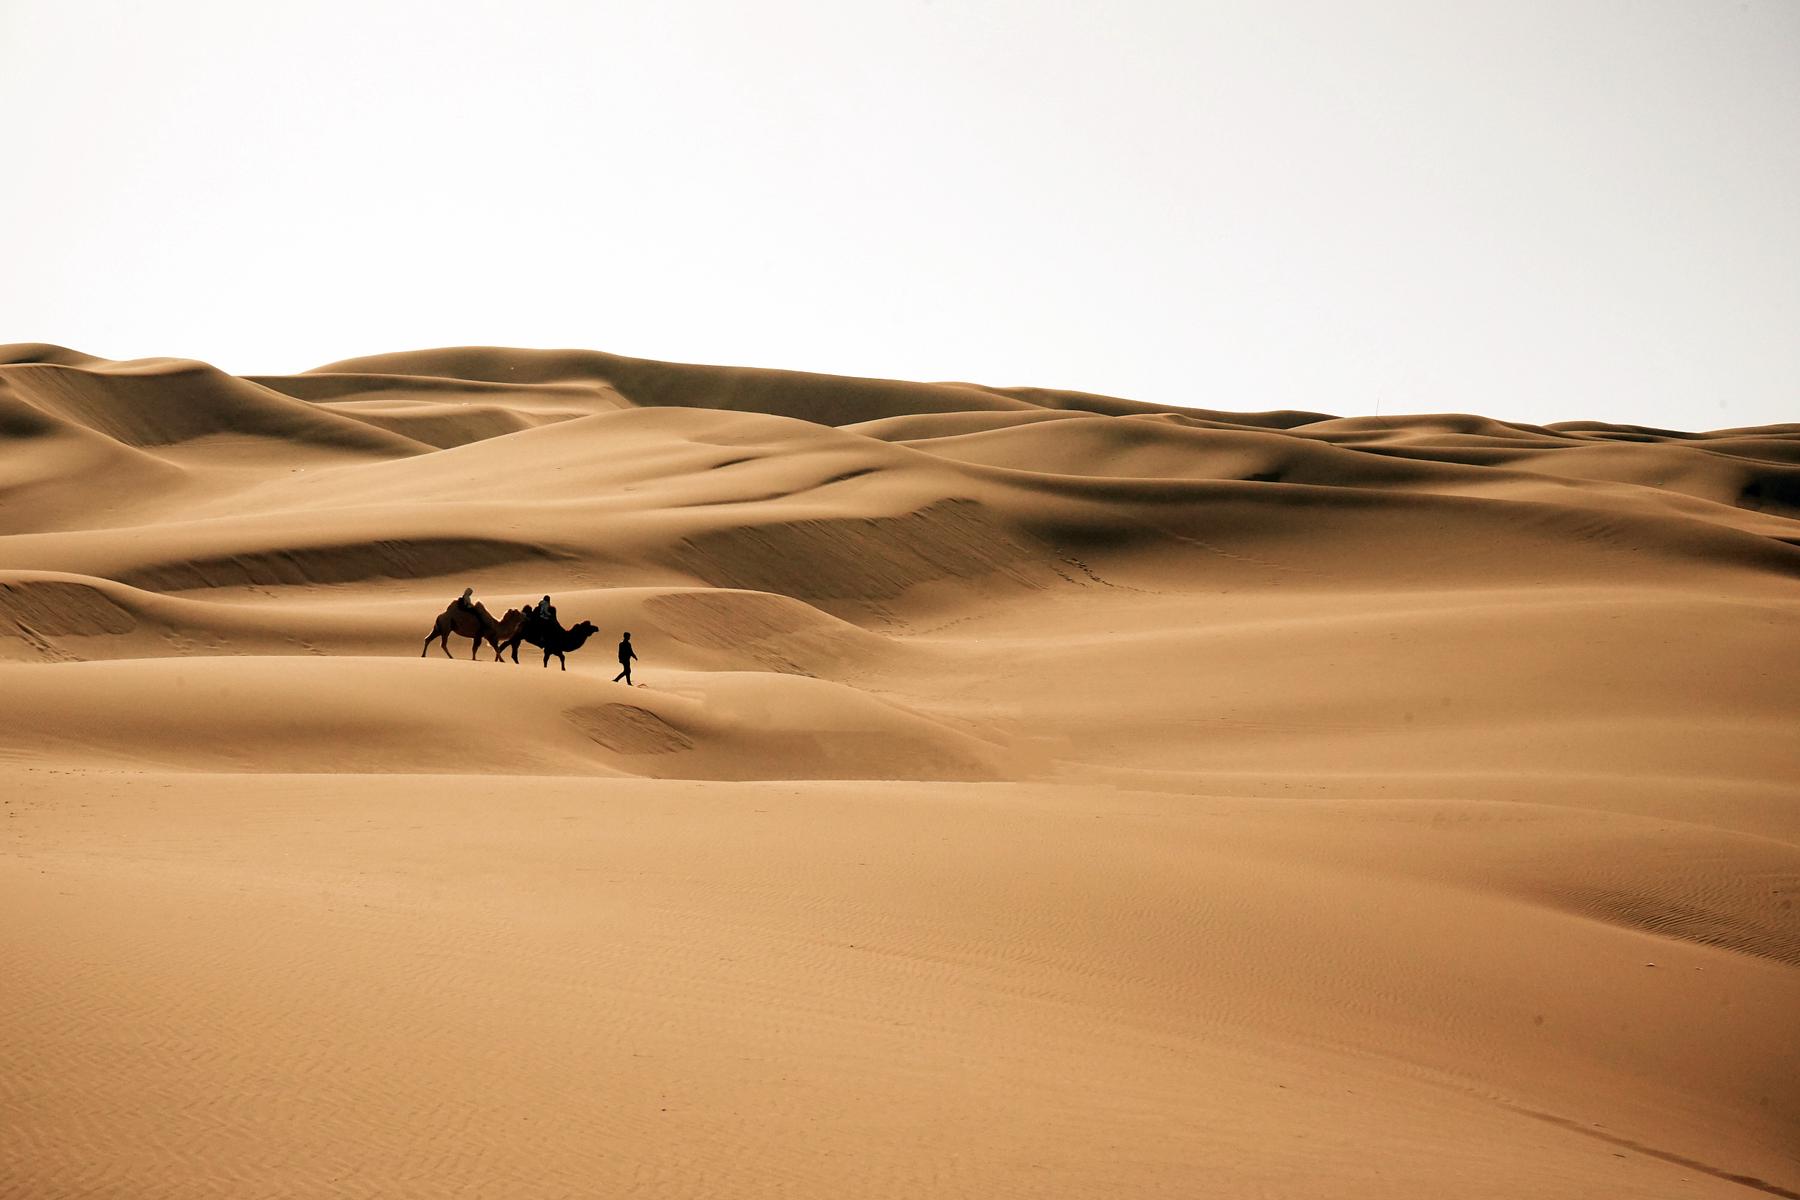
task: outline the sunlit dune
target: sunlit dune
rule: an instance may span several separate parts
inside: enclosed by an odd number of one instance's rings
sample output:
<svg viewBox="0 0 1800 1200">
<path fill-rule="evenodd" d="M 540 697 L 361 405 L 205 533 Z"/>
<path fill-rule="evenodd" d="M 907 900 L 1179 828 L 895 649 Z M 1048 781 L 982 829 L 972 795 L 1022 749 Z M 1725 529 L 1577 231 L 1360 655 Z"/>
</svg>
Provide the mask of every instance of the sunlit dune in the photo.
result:
<svg viewBox="0 0 1800 1200">
<path fill-rule="evenodd" d="M 1800 1196 L 1800 424 L 1696 433 L 1576 422 L 1540 427 L 1454 414 L 1356 418 L 1175 408 L 1078 393 L 669 364 L 590 352 L 457 348 L 352 359 L 292 377 L 236 377 L 190 360 L 107 361 L 49 345 L 0 346 L 0 1008 L 0 1196 L 1528 1197 Z M 494 618 L 551 596 L 561 623 L 598 629 L 561 667 L 532 644 L 420 643 L 465 586 Z M 623 632 L 637 646 L 636 687 L 613 681 Z"/>
</svg>

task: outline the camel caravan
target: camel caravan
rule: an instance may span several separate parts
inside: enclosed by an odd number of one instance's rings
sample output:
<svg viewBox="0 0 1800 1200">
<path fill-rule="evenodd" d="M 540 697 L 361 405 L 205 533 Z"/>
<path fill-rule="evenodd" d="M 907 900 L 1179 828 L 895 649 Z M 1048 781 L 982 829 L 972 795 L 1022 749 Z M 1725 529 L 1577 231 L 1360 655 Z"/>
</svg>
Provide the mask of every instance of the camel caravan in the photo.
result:
<svg viewBox="0 0 1800 1200">
<path fill-rule="evenodd" d="M 472 589 L 467 589 L 440 614 L 422 647 L 421 656 L 427 656 L 431 643 L 437 640 L 446 657 L 451 657 L 447 643 L 451 633 L 472 639 L 471 660 L 475 659 L 484 640 L 495 649 L 495 661 L 501 661 L 504 651 L 511 649 L 512 663 L 518 663 L 518 647 L 522 641 L 543 650 L 543 664 L 546 668 L 552 654 L 566 671 L 565 655 L 581 648 L 598 629 L 586 620 L 568 629 L 562 628 L 547 595 L 537 605 L 521 609 L 509 609 L 501 618 L 494 618 L 484 605 L 472 598 Z M 621 645 L 621 674 L 629 684 L 629 660 L 634 657 L 627 633 Z"/>
</svg>

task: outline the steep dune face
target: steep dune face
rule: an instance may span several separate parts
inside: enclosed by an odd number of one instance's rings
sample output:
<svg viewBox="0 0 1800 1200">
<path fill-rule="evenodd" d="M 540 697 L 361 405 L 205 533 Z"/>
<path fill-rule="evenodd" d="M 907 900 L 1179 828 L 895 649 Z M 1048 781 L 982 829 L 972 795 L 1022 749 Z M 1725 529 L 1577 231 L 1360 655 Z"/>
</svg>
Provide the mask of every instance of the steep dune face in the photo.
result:
<svg viewBox="0 0 1800 1200">
<path fill-rule="evenodd" d="M 1800 1193 L 1800 708 L 1800 426 L 1698 433 L 1576 423 L 1535 428 L 1458 414 L 1384 418 L 1183 410 L 1085 394 L 656 363 L 584 351 L 434 350 L 350 360 L 297 376 L 238 378 L 180 359 L 117 363 L 39 344 L 0 348 L 0 901 L 25 919 L 0 924 L 0 1194 L 1025 1195 L 1686 1196 Z M 465 585 L 496 615 L 552 594 L 563 622 L 599 630 L 566 660 L 425 637 Z M 634 688 L 612 680 L 623 630 L 641 653 Z"/>
</svg>

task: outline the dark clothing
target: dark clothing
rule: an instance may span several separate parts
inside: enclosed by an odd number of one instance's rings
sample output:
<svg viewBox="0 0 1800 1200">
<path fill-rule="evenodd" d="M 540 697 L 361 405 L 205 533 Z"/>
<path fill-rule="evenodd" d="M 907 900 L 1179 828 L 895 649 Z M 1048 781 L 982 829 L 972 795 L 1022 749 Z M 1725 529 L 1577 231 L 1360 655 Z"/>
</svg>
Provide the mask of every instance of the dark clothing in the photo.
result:
<svg viewBox="0 0 1800 1200">
<path fill-rule="evenodd" d="M 631 662 L 638 657 L 629 639 L 619 643 L 618 654 L 622 669 L 620 673 L 614 677 L 614 682 L 625 681 L 629 687 L 631 683 Z"/>
</svg>

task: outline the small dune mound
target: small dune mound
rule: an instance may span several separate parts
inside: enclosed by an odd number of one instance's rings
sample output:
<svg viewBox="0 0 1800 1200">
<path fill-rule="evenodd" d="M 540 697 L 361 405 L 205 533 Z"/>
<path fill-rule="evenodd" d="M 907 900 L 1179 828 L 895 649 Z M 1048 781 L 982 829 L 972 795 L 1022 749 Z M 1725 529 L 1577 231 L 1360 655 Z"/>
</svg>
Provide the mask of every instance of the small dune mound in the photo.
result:
<svg viewBox="0 0 1800 1200">
<path fill-rule="evenodd" d="M 844 684 L 789 674 L 730 672 L 709 676 L 702 686 L 673 692 L 633 692 L 632 706 L 647 710 L 693 743 L 680 754 L 646 755 L 630 763 L 611 764 L 646 776 L 713 780 L 822 779 L 991 780 L 1005 777 L 1005 757 L 998 746 L 957 725 Z M 630 720 L 642 730 L 644 719 L 613 714 L 604 719 L 615 725 Z M 606 736 L 623 736 L 609 729 Z"/>
<path fill-rule="evenodd" d="M 866 658 L 884 645 L 876 636 L 790 597 L 753 591 L 708 589 L 665 592 L 645 600 L 642 613 L 676 641 L 704 650 L 719 651 L 760 670 L 792 674 L 812 675 L 834 671 L 853 659 Z"/>
<path fill-rule="evenodd" d="M 628 755 L 665 754 L 692 748 L 694 744 L 690 738 L 655 714 L 643 708 L 625 704 L 612 703 L 570 709 L 564 715 L 567 720 L 591 740 L 613 752 Z"/>
<path fill-rule="evenodd" d="M 671 556 L 673 564 L 714 586 L 780 593 L 814 602 L 857 602 L 880 604 L 926 583 L 986 581 L 1028 588 L 1044 587 L 1047 574 L 1037 565 L 1041 556 L 977 502 L 952 498 L 900 516 L 844 519 L 824 518 L 745 526 L 686 538 Z"/>
<path fill-rule="evenodd" d="M 746 642 L 757 642 L 797 632 L 821 617 L 813 609 L 789 598 L 763 593 L 720 590 L 669 593 L 652 598 L 646 605 L 647 610 L 667 625 L 675 637 L 690 644 L 715 649 L 732 649 Z"/>
</svg>

